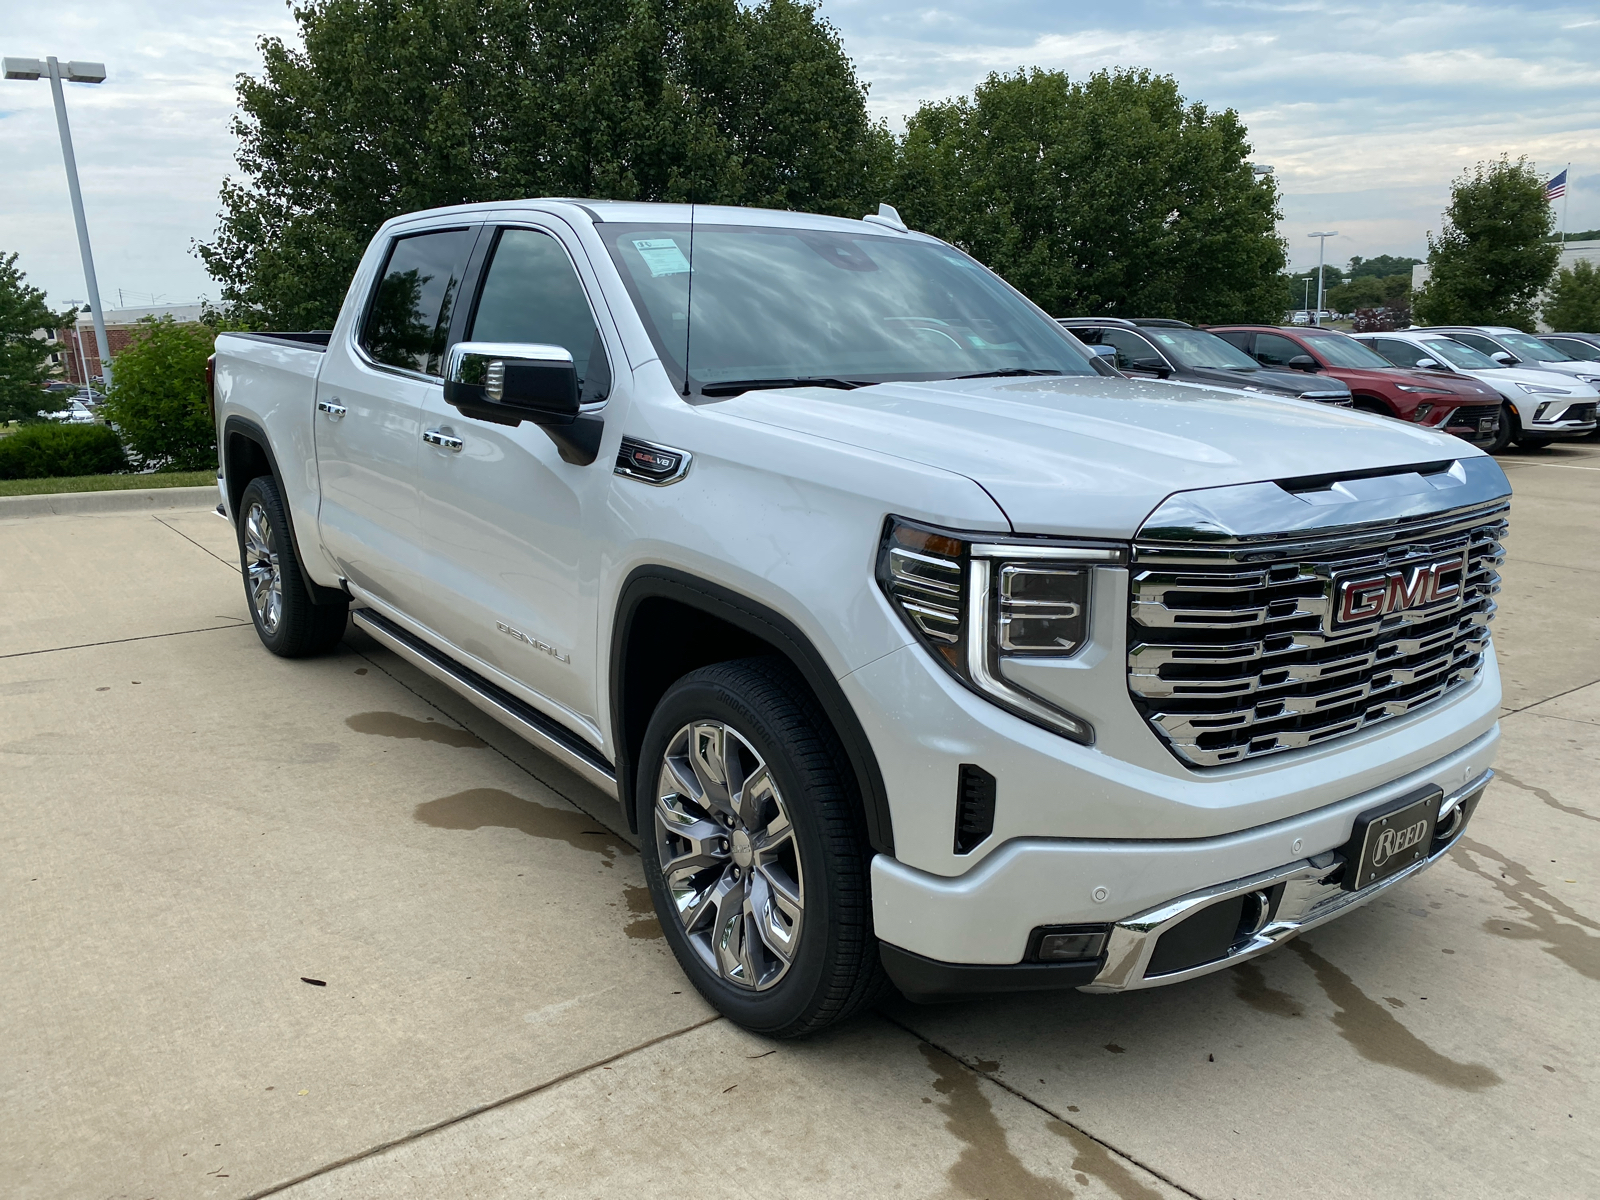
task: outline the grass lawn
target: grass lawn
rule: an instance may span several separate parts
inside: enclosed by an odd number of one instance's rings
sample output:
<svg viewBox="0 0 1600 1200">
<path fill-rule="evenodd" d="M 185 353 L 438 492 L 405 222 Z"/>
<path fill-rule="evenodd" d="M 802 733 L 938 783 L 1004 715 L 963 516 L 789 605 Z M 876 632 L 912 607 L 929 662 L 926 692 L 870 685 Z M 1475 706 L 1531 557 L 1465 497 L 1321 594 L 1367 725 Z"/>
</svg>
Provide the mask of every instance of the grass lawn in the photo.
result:
<svg viewBox="0 0 1600 1200">
<path fill-rule="evenodd" d="M 0 496 L 12 496 L 44 494 L 214 485 L 216 480 L 215 468 L 201 471 L 116 475 L 100 475 L 9 480 L 0 480 Z"/>
</svg>

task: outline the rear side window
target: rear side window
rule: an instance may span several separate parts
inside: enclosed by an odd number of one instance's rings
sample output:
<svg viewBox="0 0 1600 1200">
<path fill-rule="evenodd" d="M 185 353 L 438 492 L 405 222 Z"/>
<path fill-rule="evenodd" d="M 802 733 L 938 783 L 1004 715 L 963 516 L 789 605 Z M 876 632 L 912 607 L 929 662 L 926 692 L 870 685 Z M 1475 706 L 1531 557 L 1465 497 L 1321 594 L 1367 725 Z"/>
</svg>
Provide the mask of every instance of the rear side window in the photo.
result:
<svg viewBox="0 0 1600 1200">
<path fill-rule="evenodd" d="M 1395 339 L 1375 339 L 1369 344 L 1392 363 L 1404 367 L 1411 367 L 1428 355 L 1419 346 Z"/>
<path fill-rule="evenodd" d="M 1251 344 L 1254 334 L 1246 331 L 1231 331 L 1215 330 L 1214 333 L 1219 337 L 1247 353 L 1251 353 Z"/>
<path fill-rule="evenodd" d="M 1490 338 L 1476 334 L 1451 332 L 1447 336 L 1491 357 L 1496 353 L 1504 353 L 1504 348 Z"/>
<path fill-rule="evenodd" d="M 436 376 L 442 375 L 444 351 L 462 274 L 472 240 L 472 230 L 456 229 L 397 238 L 393 243 L 372 300 L 361 337 L 361 345 L 375 361 Z"/>
<path fill-rule="evenodd" d="M 1293 357 L 1305 356 L 1307 352 L 1290 339 L 1278 334 L 1262 333 L 1257 335 L 1255 349 L 1255 357 L 1260 363 L 1270 366 L 1286 366 Z"/>
<path fill-rule="evenodd" d="M 537 230 L 507 229 L 501 231 L 481 290 L 469 337 L 471 341 L 556 345 L 570 351 L 580 383 L 580 403 L 602 400 L 610 389 L 610 374 L 602 342 L 580 279 L 563 246 L 553 237 Z"/>
</svg>

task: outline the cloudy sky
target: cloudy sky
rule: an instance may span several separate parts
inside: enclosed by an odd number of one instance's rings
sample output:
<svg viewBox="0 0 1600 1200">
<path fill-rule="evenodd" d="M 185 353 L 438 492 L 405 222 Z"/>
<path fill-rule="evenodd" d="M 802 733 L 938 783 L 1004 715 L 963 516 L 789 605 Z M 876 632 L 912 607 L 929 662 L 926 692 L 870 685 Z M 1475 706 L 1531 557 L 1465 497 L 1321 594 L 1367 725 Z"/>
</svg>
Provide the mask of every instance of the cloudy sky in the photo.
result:
<svg viewBox="0 0 1600 1200">
<path fill-rule="evenodd" d="M 1600 228 L 1600 11 L 1593 4 L 1347 3 L 1336 0 L 1126 0 L 1114 5 L 1053 0 L 822 0 L 821 11 L 837 25 L 870 91 L 871 108 L 897 126 L 921 101 L 966 93 L 989 73 L 1037 65 L 1081 76 L 1104 66 L 1144 66 L 1175 76 L 1189 99 L 1239 110 L 1252 133 L 1255 160 L 1274 165 L 1284 191 L 1282 228 L 1297 268 L 1316 264 L 1312 229 L 1338 229 L 1328 251 L 1330 262 L 1382 253 L 1422 255 L 1427 230 L 1437 230 L 1450 179 L 1482 158 L 1525 155 L 1552 174 L 1571 161 L 1570 229 Z M 218 183 L 232 166 L 233 78 L 259 68 L 255 39 L 264 33 L 293 37 L 294 26 L 283 0 L 215 0 L 204 6 L 149 0 L 63 0 L 49 5 L 6 0 L 0 54 L 105 60 L 110 78 L 101 86 L 66 85 L 103 299 L 108 305 L 182 301 L 217 292 L 189 248 L 214 231 Z M 47 84 L 0 81 L 0 251 L 20 250 L 20 266 L 59 303 L 83 298 L 84 291 Z"/>
</svg>

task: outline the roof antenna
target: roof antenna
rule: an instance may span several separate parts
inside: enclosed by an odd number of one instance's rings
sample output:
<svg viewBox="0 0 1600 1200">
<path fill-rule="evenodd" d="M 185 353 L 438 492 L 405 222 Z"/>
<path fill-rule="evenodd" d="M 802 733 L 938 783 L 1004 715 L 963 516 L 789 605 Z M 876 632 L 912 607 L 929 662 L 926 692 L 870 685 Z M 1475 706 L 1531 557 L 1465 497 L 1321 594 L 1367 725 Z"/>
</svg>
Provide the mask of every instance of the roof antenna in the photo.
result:
<svg viewBox="0 0 1600 1200">
<path fill-rule="evenodd" d="M 684 366 L 685 376 L 682 394 L 686 397 L 691 396 L 690 371 L 690 339 L 692 327 L 692 296 L 694 272 L 693 266 L 695 225 L 695 207 L 691 181 L 690 220 L 688 261 L 689 265 L 685 317 L 685 347 Z"/>
</svg>

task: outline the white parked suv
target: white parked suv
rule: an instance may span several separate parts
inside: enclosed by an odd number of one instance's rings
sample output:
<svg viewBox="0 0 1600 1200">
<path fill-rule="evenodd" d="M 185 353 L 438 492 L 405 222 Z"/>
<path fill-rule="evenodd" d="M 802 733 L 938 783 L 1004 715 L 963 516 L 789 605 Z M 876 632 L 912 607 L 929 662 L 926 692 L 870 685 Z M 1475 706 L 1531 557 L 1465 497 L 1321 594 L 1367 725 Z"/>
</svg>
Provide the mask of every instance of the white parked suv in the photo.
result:
<svg viewBox="0 0 1600 1200">
<path fill-rule="evenodd" d="M 1506 365 L 1459 339 L 1455 334 L 1427 329 L 1354 335 L 1395 365 L 1423 370 L 1436 369 L 1471 376 L 1497 389 L 1504 399 L 1499 438 L 1486 450 L 1496 454 L 1512 441 L 1529 448 L 1584 437 L 1595 431 L 1600 390 L 1572 374 L 1524 365 Z"/>
<path fill-rule="evenodd" d="M 694 985 L 720 1010 L 752 1029 L 789 1037 L 849 1015 L 892 982 L 914 998 L 1069 987 L 1112 993 L 1180 981 L 1242 961 L 1372 898 L 1440 858 L 1460 835 L 1492 774 L 1501 690 L 1490 632 L 1510 487 L 1496 462 L 1456 438 L 1349 410 L 1121 377 L 1017 292 L 957 249 L 906 229 L 890 208 L 862 221 L 762 210 L 538 199 L 421 212 L 387 222 L 370 243 L 331 333 L 220 335 L 214 364 L 222 510 L 236 525 L 251 611 L 265 647 L 291 658 L 331 649 L 354 624 L 616 797 L 641 846 L 645 873 L 668 941 Z"/>
</svg>

